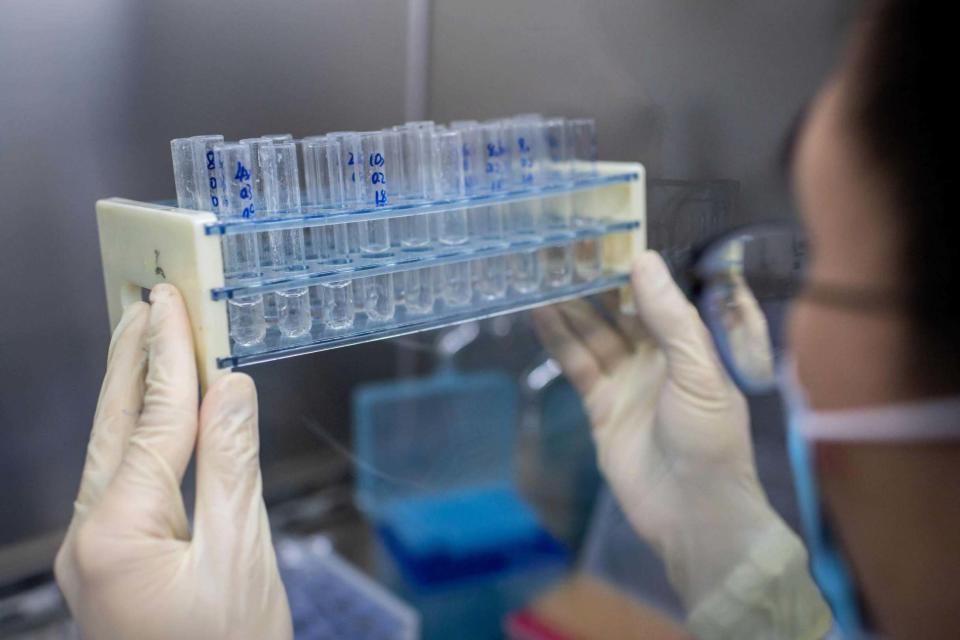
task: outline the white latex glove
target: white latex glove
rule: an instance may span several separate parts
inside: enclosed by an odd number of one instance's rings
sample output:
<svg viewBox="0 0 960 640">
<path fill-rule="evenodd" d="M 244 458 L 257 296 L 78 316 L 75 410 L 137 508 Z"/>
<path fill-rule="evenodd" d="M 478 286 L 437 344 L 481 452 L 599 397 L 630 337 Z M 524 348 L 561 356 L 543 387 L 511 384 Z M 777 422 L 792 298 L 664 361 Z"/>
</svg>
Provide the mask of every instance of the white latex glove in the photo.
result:
<svg viewBox="0 0 960 640">
<path fill-rule="evenodd" d="M 138 303 L 128 307 L 112 338 L 105 377 L 98 404 L 73 518 L 56 560 L 54 573 L 85 639 L 291 639 L 292 624 L 284 588 L 279 576 L 261 489 L 256 392 L 250 377 L 231 373 L 210 387 L 198 412 L 198 386 L 190 325 L 181 297 L 173 286 L 161 284 L 152 289 L 150 305 Z M 195 445 L 197 449 L 196 501 L 193 534 L 189 529 L 180 489 L 181 480 Z"/>
<path fill-rule="evenodd" d="M 688 608 L 692 630 L 700 637 L 812 638 L 822 636 L 829 629 L 830 614 L 809 576 L 804 547 L 769 505 L 755 472 L 745 400 L 725 373 L 696 310 L 676 286 L 659 255 L 648 251 L 636 261 L 632 281 L 638 318 L 611 313 L 617 325 L 613 326 L 584 299 L 538 310 L 533 314 L 539 336 L 582 396 L 593 427 L 600 467 L 632 526 L 662 555 L 672 583 Z"/>
<path fill-rule="evenodd" d="M 723 304 L 722 318 L 730 352 L 738 369 L 753 383 L 769 384 L 775 382 L 774 362 L 768 326 L 764 315 L 757 301 L 741 274 L 729 274 L 729 284 Z"/>
</svg>

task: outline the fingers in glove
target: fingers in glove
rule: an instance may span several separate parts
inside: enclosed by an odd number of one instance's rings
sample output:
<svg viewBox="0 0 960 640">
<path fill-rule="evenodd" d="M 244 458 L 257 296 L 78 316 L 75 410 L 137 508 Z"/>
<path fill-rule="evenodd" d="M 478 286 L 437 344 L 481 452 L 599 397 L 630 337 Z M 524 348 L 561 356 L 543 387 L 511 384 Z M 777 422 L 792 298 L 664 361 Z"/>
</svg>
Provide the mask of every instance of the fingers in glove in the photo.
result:
<svg viewBox="0 0 960 640">
<path fill-rule="evenodd" d="M 251 555 L 270 547 L 270 532 L 262 496 L 262 485 L 259 456 L 258 412 L 256 391 L 253 381 L 244 374 L 232 373 L 213 384 L 206 394 L 201 408 L 197 450 L 197 472 L 194 545 L 198 554 L 226 568 L 237 562 L 247 562 Z"/>
<path fill-rule="evenodd" d="M 740 274 L 735 274 L 732 279 L 732 304 L 728 306 L 729 324 L 726 328 L 728 345 L 732 356 L 738 367 L 755 382 L 773 382 L 775 373 L 774 358 L 766 317 L 751 289 Z"/>
<path fill-rule="evenodd" d="M 607 316 L 612 319 L 617 328 L 634 350 L 639 343 L 653 343 L 652 336 L 634 314 L 626 314 L 622 312 L 622 299 L 620 290 L 612 290 L 595 297 L 603 308 Z"/>
<path fill-rule="evenodd" d="M 82 517 L 97 504 L 120 464 L 129 439 L 141 413 L 146 371 L 146 339 L 149 316 L 149 304 L 138 302 L 127 307 L 112 336 L 108 354 L 107 368 L 99 397 L 75 508 L 76 516 Z"/>
<path fill-rule="evenodd" d="M 632 348 L 626 337 L 600 314 L 587 300 L 577 299 L 558 305 L 557 308 L 564 320 L 590 352 L 604 373 L 612 373 L 617 367 L 631 352 Z"/>
<path fill-rule="evenodd" d="M 559 363 L 564 373 L 581 394 L 587 394 L 603 375 L 602 369 L 593 354 L 567 324 L 556 305 L 534 309 L 531 314 L 537 335 L 546 349 Z"/>
<path fill-rule="evenodd" d="M 145 529 L 149 535 L 186 538 L 186 523 L 179 487 L 195 443 L 197 426 L 198 386 L 191 331 L 186 309 L 179 293 L 172 285 L 160 284 L 151 291 L 149 324 L 147 332 L 148 365 L 142 413 L 133 432 L 121 466 L 111 489 L 111 498 L 128 502 L 124 512 L 130 514 L 129 526 Z"/>
<path fill-rule="evenodd" d="M 682 390 L 698 397 L 721 397 L 726 391 L 726 379 L 709 334 L 694 306 L 688 302 L 684 295 L 674 282 L 667 266 L 656 252 L 647 251 L 636 260 L 633 269 L 631 282 L 636 302 L 638 317 L 667 357 L 668 378 Z"/>
</svg>

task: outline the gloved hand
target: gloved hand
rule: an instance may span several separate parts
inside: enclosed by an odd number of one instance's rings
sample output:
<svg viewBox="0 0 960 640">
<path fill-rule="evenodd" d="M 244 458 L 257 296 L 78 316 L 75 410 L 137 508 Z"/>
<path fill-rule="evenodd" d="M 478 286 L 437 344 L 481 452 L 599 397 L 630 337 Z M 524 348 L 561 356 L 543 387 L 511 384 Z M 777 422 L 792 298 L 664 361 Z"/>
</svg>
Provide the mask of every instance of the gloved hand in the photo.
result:
<svg viewBox="0 0 960 640">
<path fill-rule="evenodd" d="M 648 251 L 637 260 L 631 277 L 638 317 L 622 316 L 611 310 L 612 324 L 587 301 L 578 300 L 534 312 L 538 335 L 583 397 L 598 450 L 599 465 L 632 526 L 656 549 L 666 563 L 669 577 L 689 610 L 692 630 L 700 637 L 818 637 L 829 628 L 829 613 L 807 572 L 804 547 L 769 505 L 755 472 L 745 400 L 725 373 L 699 315 L 673 282 L 666 266 L 658 255 Z"/>
<path fill-rule="evenodd" d="M 736 366 L 749 383 L 765 387 L 775 383 L 774 363 L 768 325 L 757 301 L 741 274 L 733 273 L 727 275 L 728 282 L 724 290 L 723 299 L 713 302 L 722 305 L 721 317 L 729 351 Z"/>
<path fill-rule="evenodd" d="M 160 284 L 151 291 L 151 304 L 137 303 L 127 308 L 111 340 L 107 365 L 73 517 L 55 564 L 56 578 L 85 639 L 127 638 L 148 639 L 292 638 L 292 624 L 284 588 L 279 576 L 261 489 L 256 390 L 246 375 L 230 374 L 210 387 L 198 411 L 198 384 L 189 322 L 181 297 L 173 286 Z M 196 503 L 191 536 L 179 486 L 195 445 L 197 449 Z"/>
</svg>

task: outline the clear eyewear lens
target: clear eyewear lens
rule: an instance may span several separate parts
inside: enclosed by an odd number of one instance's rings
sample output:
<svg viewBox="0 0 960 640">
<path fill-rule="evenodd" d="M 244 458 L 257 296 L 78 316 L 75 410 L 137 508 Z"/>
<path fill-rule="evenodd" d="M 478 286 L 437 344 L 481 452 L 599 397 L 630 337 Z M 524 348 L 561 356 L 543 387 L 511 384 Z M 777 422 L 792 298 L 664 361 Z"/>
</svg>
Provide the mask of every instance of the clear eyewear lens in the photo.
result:
<svg viewBox="0 0 960 640">
<path fill-rule="evenodd" d="M 709 246 L 695 268 L 695 275 L 701 287 L 698 303 L 701 313 L 714 339 L 720 355 L 732 378 L 746 392 L 759 394 L 775 387 L 777 366 L 783 355 L 786 312 L 792 299 L 800 289 L 807 260 L 806 242 L 801 231 L 794 226 L 769 224 L 752 227 L 728 235 Z"/>
</svg>

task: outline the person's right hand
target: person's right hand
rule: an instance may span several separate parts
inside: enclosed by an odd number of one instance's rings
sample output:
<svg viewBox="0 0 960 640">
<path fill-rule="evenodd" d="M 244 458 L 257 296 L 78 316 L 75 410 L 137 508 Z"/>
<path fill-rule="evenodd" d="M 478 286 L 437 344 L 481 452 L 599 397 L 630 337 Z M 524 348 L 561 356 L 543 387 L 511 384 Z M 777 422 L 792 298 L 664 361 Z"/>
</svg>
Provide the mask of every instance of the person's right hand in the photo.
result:
<svg viewBox="0 0 960 640">
<path fill-rule="evenodd" d="M 592 425 L 601 469 L 631 524 L 663 556 L 671 581 L 691 611 L 722 590 L 735 571 L 755 560 L 755 554 L 774 540 L 790 539 L 805 559 L 802 548 L 768 503 L 755 471 L 745 400 L 724 371 L 710 337 L 697 312 L 674 283 L 663 261 L 655 252 L 646 252 L 635 263 L 631 281 L 638 315 L 600 314 L 588 301 L 578 300 L 534 311 L 534 322 L 541 340 L 581 394 Z"/>
<path fill-rule="evenodd" d="M 231 373 L 210 386 L 199 409 L 197 377 L 190 326 L 183 302 L 176 288 L 161 283 L 151 291 L 151 304 L 136 303 L 127 308 L 114 333 L 73 517 L 55 563 L 56 578 L 85 639 L 194 640 L 292 638 L 292 624 L 286 596 L 278 571 L 261 489 L 256 391 L 250 377 Z M 197 453 L 196 499 L 193 532 L 189 528 L 179 485 L 195 446 Z"/>
</svg>

